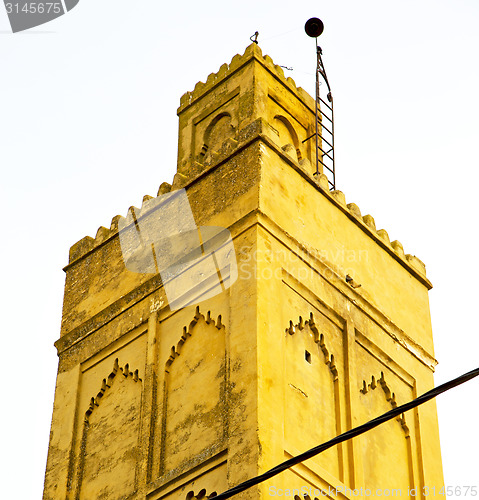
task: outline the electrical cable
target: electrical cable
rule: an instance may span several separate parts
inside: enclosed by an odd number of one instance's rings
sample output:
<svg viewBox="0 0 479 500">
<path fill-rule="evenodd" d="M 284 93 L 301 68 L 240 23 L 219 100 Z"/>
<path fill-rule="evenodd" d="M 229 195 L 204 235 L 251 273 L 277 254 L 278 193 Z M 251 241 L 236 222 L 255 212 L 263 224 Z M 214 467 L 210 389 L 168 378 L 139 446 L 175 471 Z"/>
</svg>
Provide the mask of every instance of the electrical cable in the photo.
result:
<svg viewBox="0 0 479 500">
<path fill-rule="evenodd" d="M 478 376 L 479 374 L 479 368 L 472 370 L 425 393 L 409 402 L 395 408 L 361 425 L 343 433 L 328 441 L 281 463 L 266 472 L 255 477 L 247 480 L 228 490 L 214 497 L 214 500 L 225 500 L 249 488 L 275 476 L 291 467 L 311 458 L 331 447 L 335 445 L 364 433 L 383 423 L 396 417 L 409 410 L 417 407 L 441 394 Z"/>
</svg>

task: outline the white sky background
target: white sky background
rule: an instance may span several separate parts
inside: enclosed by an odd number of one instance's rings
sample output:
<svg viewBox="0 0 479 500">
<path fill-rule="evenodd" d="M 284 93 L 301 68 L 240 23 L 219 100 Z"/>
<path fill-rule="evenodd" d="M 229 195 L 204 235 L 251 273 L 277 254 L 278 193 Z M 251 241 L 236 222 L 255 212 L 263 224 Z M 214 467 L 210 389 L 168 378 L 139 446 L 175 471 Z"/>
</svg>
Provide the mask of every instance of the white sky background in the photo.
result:
<svg viewBox="0 0 479 500">
<path fill-rule="evenodd" d="M 434 288 L 429 294 L 438 365 L 435 377 L 437 385 L 479 365 L 477 238 L 477 206 L 479 114 L 479 2 L 475 0 L 329 1 L 203 1 L 163 2 L 151 0 L 83 0 L 67 15 L 24 33 L 11 34 L 5 10 L 0 6 L 0 192 L 3 208 L 0 256 L 2 265 L 0 290 L 2 387 L 1 428 L 2 456 L 0 498 L 41 499 L 58 358 L 53 343 L 59 337 L 65 266 L 70 246 L 87 234 L 94 237 L 100 224 L 109 227 L 112 216 L 125 215 L 130 205 L 140 206 L 143 194 L 155 195 L 161 182 L 171 182 L 176 168 L 177 138 L 177 109 L 181 95 L 246 48 L 255 29 L 259 31 L 260 48 L 278 64 L 295 68 L 287 74 L 314 96 L 315 42 L 303 33 L 304 22 L 310 17 L 319 16 L 326 25 L 320 41 L 335 100 L 337 187 L 381 228 L 425 262 Z M 437 398 L 446 485 L 479 485 L 478 379 Z"/>
</svg>

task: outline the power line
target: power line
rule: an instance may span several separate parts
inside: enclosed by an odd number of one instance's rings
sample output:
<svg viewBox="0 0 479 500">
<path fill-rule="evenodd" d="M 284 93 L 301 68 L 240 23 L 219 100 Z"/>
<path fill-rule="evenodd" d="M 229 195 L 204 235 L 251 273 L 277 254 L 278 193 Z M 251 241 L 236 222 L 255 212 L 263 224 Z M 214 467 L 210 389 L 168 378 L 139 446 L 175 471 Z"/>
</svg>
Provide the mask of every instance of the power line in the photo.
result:
<svg viewBox="0 0 479 500">
<path fill-rule="evenodd" d="M 311 458 L 333 446 L 364 433 L 378 426 L 383 423 L 396 417 L 409 410 L 417 407 L 441 394 L 478 376 L 479 374 L 479 368 L 466 373 L 427 392 L 409 402 L 395 408 L 368 422 L 343 433 L 328 441 L 294 457 L 285 461 L 262 474 L 253 478 L 249 479 L 230 489 L 214 497 L 214 500 L 225 500 L 249 488 L 275 476 L 291 467 Z"/>
</svg>

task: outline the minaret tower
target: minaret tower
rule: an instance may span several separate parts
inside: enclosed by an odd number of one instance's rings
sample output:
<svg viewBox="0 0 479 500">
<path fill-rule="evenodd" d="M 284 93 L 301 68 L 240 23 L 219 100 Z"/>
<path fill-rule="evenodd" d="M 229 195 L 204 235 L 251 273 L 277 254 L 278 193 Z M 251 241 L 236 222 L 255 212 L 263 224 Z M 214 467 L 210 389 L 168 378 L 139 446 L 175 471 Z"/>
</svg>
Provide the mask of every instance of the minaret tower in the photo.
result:
<svg viewBox="0 0 479 500">
<path fill-rule="evenodd" d="M 435 361 L 428 298 L 429 283 L 423 262 L 408 253 L 382 229 L 377 230 L 372 215 L 365 215 L 339 191 L 330 191 L 326 174 L 315 175 L 314 141 L 306 140 L 315 130 L 315 101 L 253 44 L 180 98 L 178 164 L 172 185 L 163 182 L 156 198 L 145 196 L 142 209 L 131 208 L 126 219 L 114 216 L 110 229 L 100 227 L 95 238 L 86 237 L 71 247 L 67 267 L 61 333 L 57 343 L 59 364 L 43 499 L 165 499 L 191 500 L 221 492 L 432 388 Z M 284 493 L 320 498 L 319 488 L 328 496 L 334 488 L 338 498 L 351 498 L 351 489 L 369 488 L 371 492 L 400 489 L 404 498 L 412 487 L 420 495 L 424 486 L 438 490 L 443 486 L 436 406 L 434 400 L 361 436 L 325 452 L 239 495 L 243 498 L 266 498 Z M 148 217 L 174 199 L 190 207 L 184 228 L 174 216 L 161 224 L 166 233 L 150 260 L 133 255 L 139 240 L 122 238 L 125 227 L 144 231 Z M 189 236 L 201 233 L 201 256 L 194 260 L 190 256 Z M 194 267 L 198 259 L 215 263 L 208 277 Z M 226 235 L 217 246 L 210 244 L 219 233 L 204 228 L 224 228 Z M 167 273 L 161 261 L 169 244 L 171 261 Z M 171 277 L 180 275 L 186 279 L 179 287 Z M 214 277 L 218 286 L 201 285 Z"/>
</svg>

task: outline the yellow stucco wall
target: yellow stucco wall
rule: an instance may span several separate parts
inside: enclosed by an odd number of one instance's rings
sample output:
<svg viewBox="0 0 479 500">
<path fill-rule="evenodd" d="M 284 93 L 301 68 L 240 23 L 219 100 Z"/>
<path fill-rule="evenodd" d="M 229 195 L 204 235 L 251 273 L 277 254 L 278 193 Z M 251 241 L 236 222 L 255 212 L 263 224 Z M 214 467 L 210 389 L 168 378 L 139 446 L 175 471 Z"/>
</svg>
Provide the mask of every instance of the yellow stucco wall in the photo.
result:
<svg viewBox="0 0 479 500">
<path fill-rule="evenodd" d="M 171 311 L 160 276 L 132 272 L 124 266 L 118 234 L 118 216 L 109 229 L 101 227 L 95 238 L 86 237 L 71 248 L 66 278 L 61 334 L 57 343 L 59 365 L 44 494 L 44 499 L 149 498 L 194 499 L 218 493 L 432 388 L 434 357 L 428 298 L 429 283 L 421 260 L 405 254 L 399 242 L 390 243 L 386 231 L 376 231 L 372 216 L 362 216 L 356 204 L 346 204 L 342 192 L 329 192 L 324 174 L 314 178 L 312 141 L 303 142 L 314 129 L 314 101 L 253 45 L 182 97 L 179 109 L 178 171 L 171 186 L 162 183 L 158 195 L 185 188 L 196 225 L 227 227 L 234 241 L 239 278 L 223 292 L 198 304 Z M 431 402 L 364 435 L 349 441 L 241 494 L 241 498 L 269 497 L 293 488 L 314 498 L 314 489 L 338 489 L 337 498 L 354 496 L 348 488 L 401 489 L 403 498 L 411 488 L 441 487 L 443 483 L 435 403 Z"/>
</svg>

